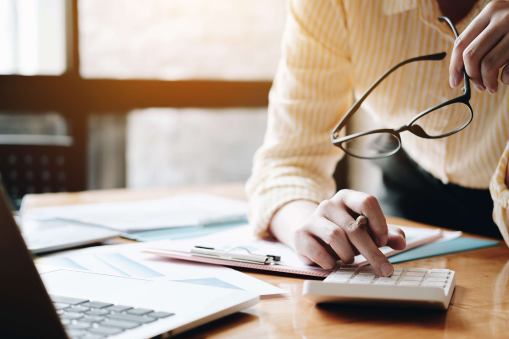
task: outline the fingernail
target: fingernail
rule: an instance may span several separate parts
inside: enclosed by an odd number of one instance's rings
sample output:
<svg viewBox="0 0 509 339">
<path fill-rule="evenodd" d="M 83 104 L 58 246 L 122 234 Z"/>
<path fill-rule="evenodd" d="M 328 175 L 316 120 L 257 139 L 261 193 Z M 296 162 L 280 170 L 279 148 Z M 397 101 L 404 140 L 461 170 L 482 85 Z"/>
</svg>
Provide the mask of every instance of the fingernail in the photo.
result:
<svg viewBox="0 0 509 339">
<path fill-rule="evenodd" d="M 475 84 L 474 83 L 474 87 L 477 91 L 482 92 L 486 89 L 482 86 Z"/>
<path fill-rule="evenodd" d="M 378 240 L 378 246 L 385 246 L 387 244 L 388 240 L 388 235 L 385 235 L 381 237 Z"/>
<path fill-rule="evenodd" d="M 449 81 L 450 87 L 453 88 L 455 87 L 454 82 L 454 80 L 452 76 L 450 76 Z"/>
<path fill-rule="evenodd" d="M 490 94 L 494 94 L 495 92 L 495 91 L 489 88 L 487 90 Z"/>
<path fill-rule="evenodd" d="M 389 263 L 384 263 L 381 267 L 380 269 L 382 273 L 382 275 L 386 277 L 391 276 L 394 272 L 393 266 Z"/>
</svg>

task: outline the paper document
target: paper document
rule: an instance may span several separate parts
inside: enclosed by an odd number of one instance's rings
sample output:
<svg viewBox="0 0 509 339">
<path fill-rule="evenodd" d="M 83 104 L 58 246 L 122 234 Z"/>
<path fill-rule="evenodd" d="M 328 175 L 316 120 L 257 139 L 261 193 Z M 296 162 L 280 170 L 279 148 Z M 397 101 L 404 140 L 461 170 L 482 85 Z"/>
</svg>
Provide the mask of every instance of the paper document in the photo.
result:
<svg viewBox="0 0 509 339">
<path fill-rule="evenodd" d="M 194 194 L 151 200 L 89 204 L 83 204 L 37 208 L 25 216 L 40 218 L 51 218 L 101 226 L 125 232 L 188 226 L 199 226 L 231 222 L 246 221 L 248 202 L 204 194 Z"/>
<path fill-rule="evenodd" d="M 212 247 L 221 250 L 230 250 L 236 247 L 240 247 L 245 248 L 252 253 L 259 254 L 268 254 L 281 256 L 281 260 L 278 265 L 297 268 L 323 270 L 317 266 L 310 266 L 303 263 L 298 257 L 293 249 L 277 241 L 266 240 L 257 238 L 252 235 L 252 229 L 248 226 L 242 226 L 234 229 L 202 237 L 171 242 L 165 247 L 156 247 L 152 246 L 151 248 L 185 252 L 189 253 L 194 246 L 199 246 Z M 444 233 L 451 237 L 450 233 L 457 233 L 455 232 L 443 232 L 439 229 L 416 228 L 412 227 L 397 226 L 405 231 L 407 243 L 407 249 L 412 248 L 435 241 L 441 238 Z M 361 254 L 355 257 L 354 265 L 365 265 L 369 264 Z M 385 255 L 390 256 L 400 252 L 387 247 L 379 248 Z"/>
<path fill-rule="evenodd" d="M 150 243 L 139 243 L 120 245 L 101 246 L 43 256 L 35 261 L 39 266 L 44 265 L 54 267 L 73 269 L 105 274 L 128 277 L 134 277 L 155 280 L 162 279 L 197 284 L 244 290 L 256 293 L 262 296 L 266 295 L 287 294 L 286 290 L 281 289 L 245 274 L 226 267 L 195 263 L 170 261 L 153 255 L 140 252 L 148 246 L 168 246 L 170 242 L 165 241 Z"/>
</svg>

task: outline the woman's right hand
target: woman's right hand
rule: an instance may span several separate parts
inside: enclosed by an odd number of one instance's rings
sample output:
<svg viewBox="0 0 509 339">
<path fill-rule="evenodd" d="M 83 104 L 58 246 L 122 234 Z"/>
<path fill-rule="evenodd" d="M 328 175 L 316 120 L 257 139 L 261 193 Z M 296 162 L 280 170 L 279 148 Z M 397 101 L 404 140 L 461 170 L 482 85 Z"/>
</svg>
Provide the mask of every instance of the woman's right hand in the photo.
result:
<svg viewBox="0 0 509 339">
<path fill-rule="evenodd" d="M 362 254 L 381 276 L 391 276 L 394 270 L 387 258 L 377 247 L 387 246 L 397 250 L 403 250 L 406 245 L 405 234 L 400 228 L 387 226 L 386 220 L 376 198 L 368 194 L 351 190 L 341 190 L 332 199 L 323 201 L 314 212 L 294 233 L 294 246 L 302 261 L 308 264 L 316 263 L 326 270 L 334 267 L 337 260 L 341 259 L 344 263 L 352 263 L 355 255 Z M 368 225 L 357 225 L 356 218 L 362 214 L 368 218 Z"/>
</svg>

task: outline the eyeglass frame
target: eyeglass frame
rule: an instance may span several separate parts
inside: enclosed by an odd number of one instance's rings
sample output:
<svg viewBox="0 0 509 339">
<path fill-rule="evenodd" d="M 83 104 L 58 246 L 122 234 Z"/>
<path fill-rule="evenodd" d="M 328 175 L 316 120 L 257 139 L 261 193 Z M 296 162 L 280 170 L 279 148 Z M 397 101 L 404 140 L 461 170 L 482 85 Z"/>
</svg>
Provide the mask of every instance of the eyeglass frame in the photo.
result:
<svg viewBox="0 0 509 339">
<path fill-rule="evenodd" d="M 400 135 L 401 132 L 408 131 L 417 136 L 426 139 L 435 139 L 444 138 L 459 132 L 468 126 L 471 122 L 473 118 L 473 111 L 469 101 L 471 97 L 470 79 L 463 66 L 464 82 L 464 86 L 462 90 L 465 94 L 430 108 L 418 114 L 408 123 L 398 128 L 390 129 L 378 129 L 366 132 L 362 132 L 339 138 L 340 132 L 372 91 L 386 78 L 393 72 L 406 64 L 418 61 L 436 61 L 443 60 L 446 55 L 445 51 L 440 53 L 412 58 L 399 63 L 391 68 L 379 78 L 377 80 L 350 109 L 332 131 L 331 138 L 332 144 L 340 148 L 347 154 L 354 157 L 362 159 L 382 159 L 393 155 L 399 151 L 402 147 L 402 141 Z M 445 106 L 451 105 L 457 103 L 461 103 L 466 105 L 469 109 L 470 113 L 470 117 L 469 121 L 457 130 L 438 136 L 430 136 L 418 125 L 412 125 L 422 117 Z M 355 155 L 347 151 L 342 145 L 344 142 L 363 136 L 373 134 L 382 134 L 387 133 L 392 135 L 398 139 L 399 143 L 398 147 L 392 152 L 380 156 L 367 157 Z M 442 16 L 438 16 L 439 22 L 447 22 L 453 31 L 457 39 L 458 33 L 454 25 L 449 18 Z"/>
</svg>

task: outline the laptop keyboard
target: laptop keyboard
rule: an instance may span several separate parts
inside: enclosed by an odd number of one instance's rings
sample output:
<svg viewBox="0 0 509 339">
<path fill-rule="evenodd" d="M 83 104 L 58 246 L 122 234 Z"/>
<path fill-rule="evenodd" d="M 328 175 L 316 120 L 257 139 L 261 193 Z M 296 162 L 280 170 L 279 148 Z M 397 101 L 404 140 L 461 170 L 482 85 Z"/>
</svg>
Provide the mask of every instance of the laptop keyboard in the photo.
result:
<svg viewBox="0 0 509 339">
<path fill-rule="evenodd" d="M 162 312 L 157 312 L 153 310 L 133 307 L 83 299 L 51 295 L 50 296 L 54 306 L 57 311 L 69 337 L 73 339 L 76 338 L 97 339 L 106 338 L 143 325 L 154 322 L 160 319 L 169 317 L 174 315 L 174 313 Z"/>
</svg>

